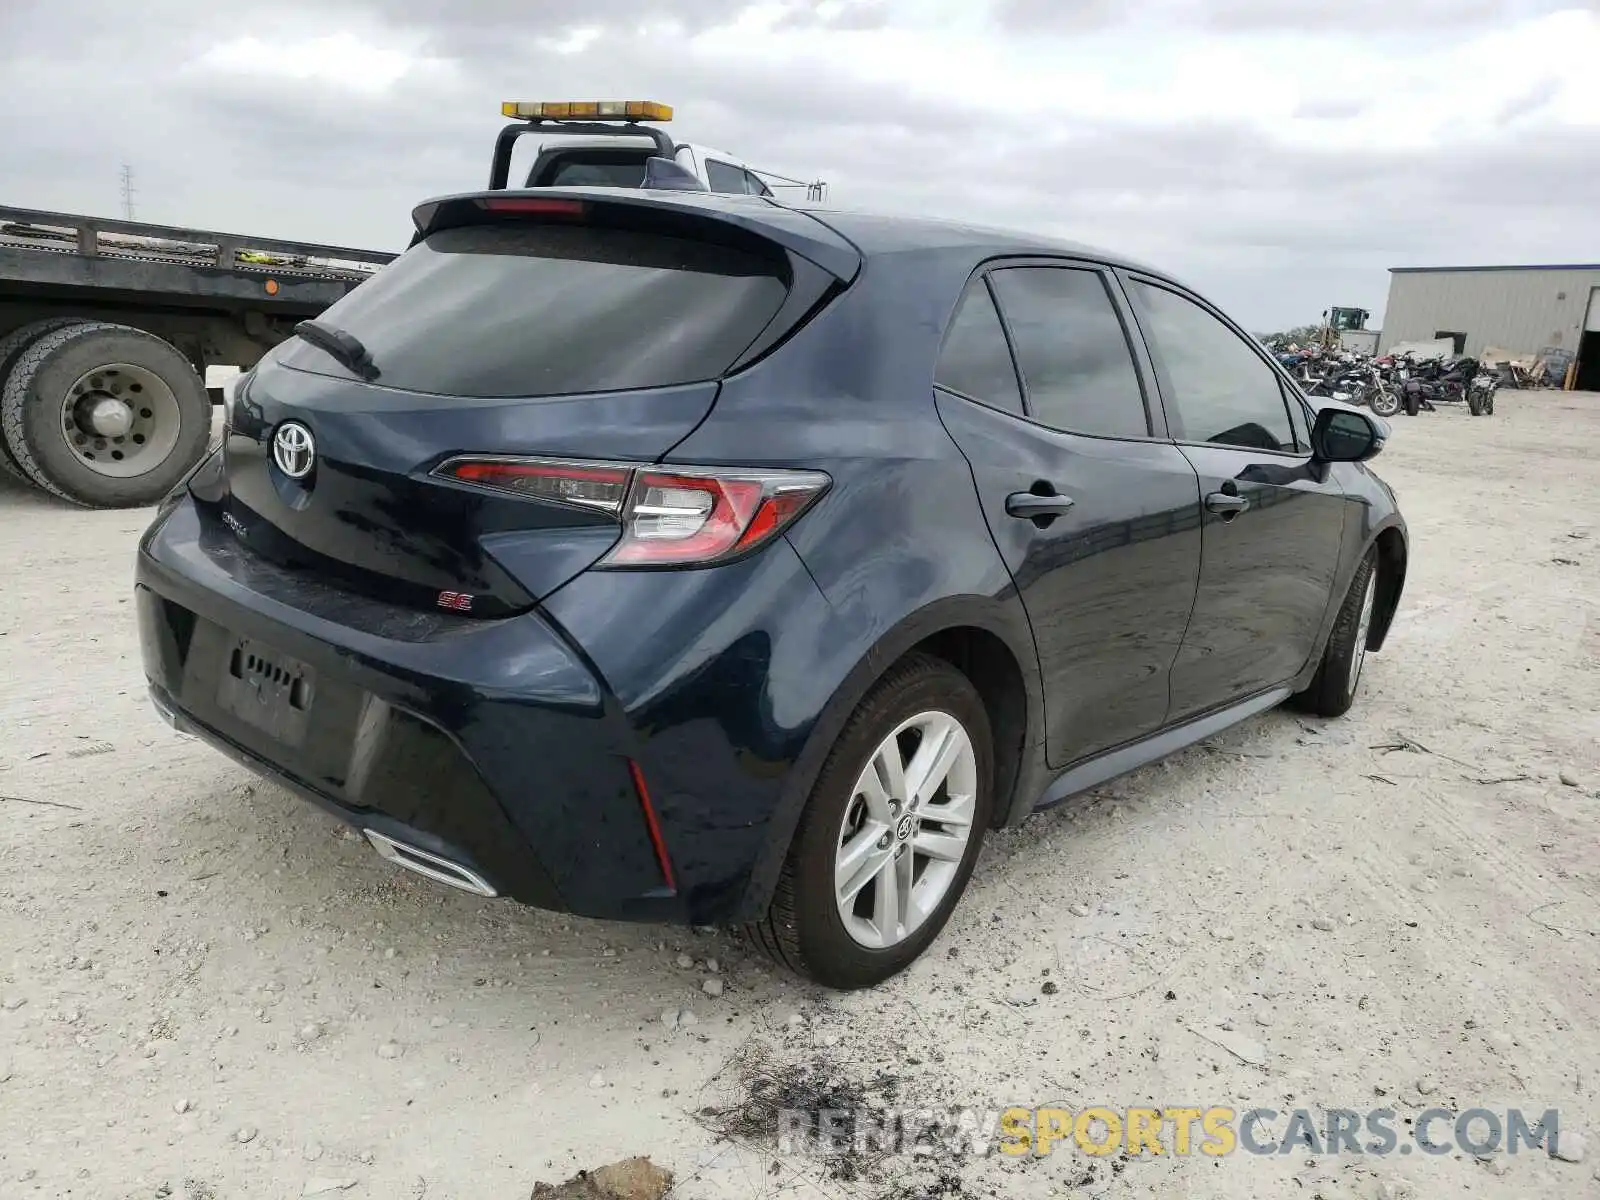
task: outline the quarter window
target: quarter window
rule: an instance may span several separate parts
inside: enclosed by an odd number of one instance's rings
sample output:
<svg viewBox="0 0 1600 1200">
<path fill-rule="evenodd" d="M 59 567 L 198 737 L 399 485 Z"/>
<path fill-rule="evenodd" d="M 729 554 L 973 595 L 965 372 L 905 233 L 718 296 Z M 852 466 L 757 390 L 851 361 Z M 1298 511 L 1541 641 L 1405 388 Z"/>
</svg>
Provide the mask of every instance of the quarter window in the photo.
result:
<svg viewBox="0 0 1600 1200">
<path fill-rule="evenodd" d="M 711 191 L 721 193 L 746 193 L 747 189 L 744 171 L 737 167 L 715 160 L 707 158 L 705 162 L 708 183 Z"/>
<path fill-rule="evenodd" d="M 937 366 L 935 380 L 940 386 L 1012 413 L 1021 414 L 1023 410 L 1018 380 L 1008 344 L 988 289 L 980 277 L 970 283 L 949 326 Z"/>
<path fill-rule="evenodd" d="M 1222 444 L 1249 449 L 1293 452 L 1296 442 L 1279 379 L 1269 366 L 1230 328 L 1199 305 L 1170 291 L 1137 281 L 1132 285 L 1148 315 L 1152 352 L 1163 365 L 1172 394 L 1168 416 L 1174 437 L 1181 441 Z"/>
<path fill-rule="evenodd" d="M 1048 267 L 1022 267 L 999 270 L 991 275 L 1014 343 L 1031 416 L 1042 423 L 1067 432 L 1114 438 L 1149 436 L 1149 425 L 1139 380 L 1123 326 L 1100 273 L 1091 270 Z"/>
</svg>

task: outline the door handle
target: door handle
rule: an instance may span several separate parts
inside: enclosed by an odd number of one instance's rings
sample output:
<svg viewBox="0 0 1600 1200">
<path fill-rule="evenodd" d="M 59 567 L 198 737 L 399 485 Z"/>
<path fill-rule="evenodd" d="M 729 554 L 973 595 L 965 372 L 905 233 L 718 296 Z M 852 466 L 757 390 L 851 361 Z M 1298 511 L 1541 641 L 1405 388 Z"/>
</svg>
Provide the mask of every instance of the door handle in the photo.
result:
<svg viewBox="0 0 1600 1200">
<path fill-rule="evenodd" d="M 1055 494 L 1043 495 L 1027 491 L 1013 493 L 1008 496 L 1005 503 L 1005 510 L 1009 516 L 1027 519 L 1056 516 L 1064 514 L 1073 507 L 1074 501 L 1069 497 Z"/>
<path fill-rule="evenodd" d="M 1215 492 L 1208 495 L 1205 500 L 1205 505 L 1208 511 L 1218 514 L 1222 514 L 1225 518 L 1236 515 L 1249 507 L 1250 502 L 1247 498 L 1234 494 L 1223 492 Z"/>
</svg>

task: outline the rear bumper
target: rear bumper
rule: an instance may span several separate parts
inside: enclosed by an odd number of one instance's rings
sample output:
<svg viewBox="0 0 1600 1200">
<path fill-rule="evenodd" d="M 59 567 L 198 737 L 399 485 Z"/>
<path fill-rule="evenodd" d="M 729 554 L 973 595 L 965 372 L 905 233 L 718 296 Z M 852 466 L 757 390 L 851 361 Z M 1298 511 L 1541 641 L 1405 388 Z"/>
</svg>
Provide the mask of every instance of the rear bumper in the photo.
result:
<svg viewBox="0 0 1600 1200">
<path fill-rule="evenodd" d="M 349 823 L 465 868 L 498 894 L 535 906 L 608 919 L 705 922 L 721 917 L 711 896 L 698 894 L 692 871 L 669 885 L 628 765 L 642 753 L 637 735 L 617 702 L 562 634 L 537 612 L 493 622 L 405 610 L 304 581 L 246 556 L 186 498 L 155 524 L 140 545 L 136 591 L 144 667 L 156 705 L 171 722 Z M 241 638 L 301 665 L 313 681 L 308 706 L 293 732 L 267 732 L 221 696 L 233 649 Z M 718 874 L 737 876 L 747 865 L 723 863 Z"/>
</svg>

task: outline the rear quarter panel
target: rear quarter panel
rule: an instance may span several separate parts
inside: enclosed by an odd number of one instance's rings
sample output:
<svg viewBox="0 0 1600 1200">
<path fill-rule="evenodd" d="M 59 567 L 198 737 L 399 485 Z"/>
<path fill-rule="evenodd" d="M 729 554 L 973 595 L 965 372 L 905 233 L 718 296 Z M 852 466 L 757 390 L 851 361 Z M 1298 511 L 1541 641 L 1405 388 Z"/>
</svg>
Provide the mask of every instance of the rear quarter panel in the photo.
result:
<svg viewBox="0 0 1600 1200">
<path fill-rule="evenodd" d="M 1003 640 L 1021 667 L 1028 692 L 1029 727 L 1024 758 L 1031 764 L 1043 722 L 1036 655 L 1027 618 L 981 513 L 969 465 L 938 419 L 931 379 L 941 335 L 974 262 L 957 256 L 904 254 L 869 259 L 851 289 L 775 354 L 725 382 L 709 419 L 667 456 L 672 463 L 802 467 L 824 470 L 833 481 L 829 493 L 790 530 L 788 540 L 828 604 L 826 623 L 807 639 L 812 651 L 802 670 L 770 674 L 767 701 L 780 711 L 808 713 L 807 732 L 770 822 L 770 837 L 751 881 L 753 907 L 764 903 L 817 773 L 850 713 L 877 679 L 919 641 L 952 626 L 981 627 Z M 1015 791 L 1044 786 L 1025 769 Z M 1012 812 L 1008 796 L 996 798 L 1001 815 Z"/>
</svg>

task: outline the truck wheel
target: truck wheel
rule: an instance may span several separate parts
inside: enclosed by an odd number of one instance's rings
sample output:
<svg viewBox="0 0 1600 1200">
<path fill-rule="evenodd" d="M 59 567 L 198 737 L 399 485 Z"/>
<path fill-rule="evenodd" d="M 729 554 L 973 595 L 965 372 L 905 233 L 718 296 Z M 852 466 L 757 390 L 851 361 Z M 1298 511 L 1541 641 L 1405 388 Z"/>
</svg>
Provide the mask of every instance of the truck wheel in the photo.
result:
<svg viewBox="0 0 1600 1200">
<path fill-rule="evenodd" d="M 30 323 L 17 328 L 0 338 L 0 395 L 2 395 L 12 366 L 31 342 L 47 332 L 81 322 L 79 317 L 56 317 Z M 0 478 L 9 477 L 32 487 L 32 481 L 19 465 L 2 432 L 0 432 Z"/>
<path fill-rule="evenodd" d="M 129 507 L 157 502 L 174 487 L 207 449 L 212 406 L 202 381 L 184 355 L 165 341 L 135 328 L 99 322 L 74 324 L 40 335 L 21 352 L 0 394 L 0 428 L 19 466 L 34 483 L 63 498 L 89 507 Z"/>
</svg>

